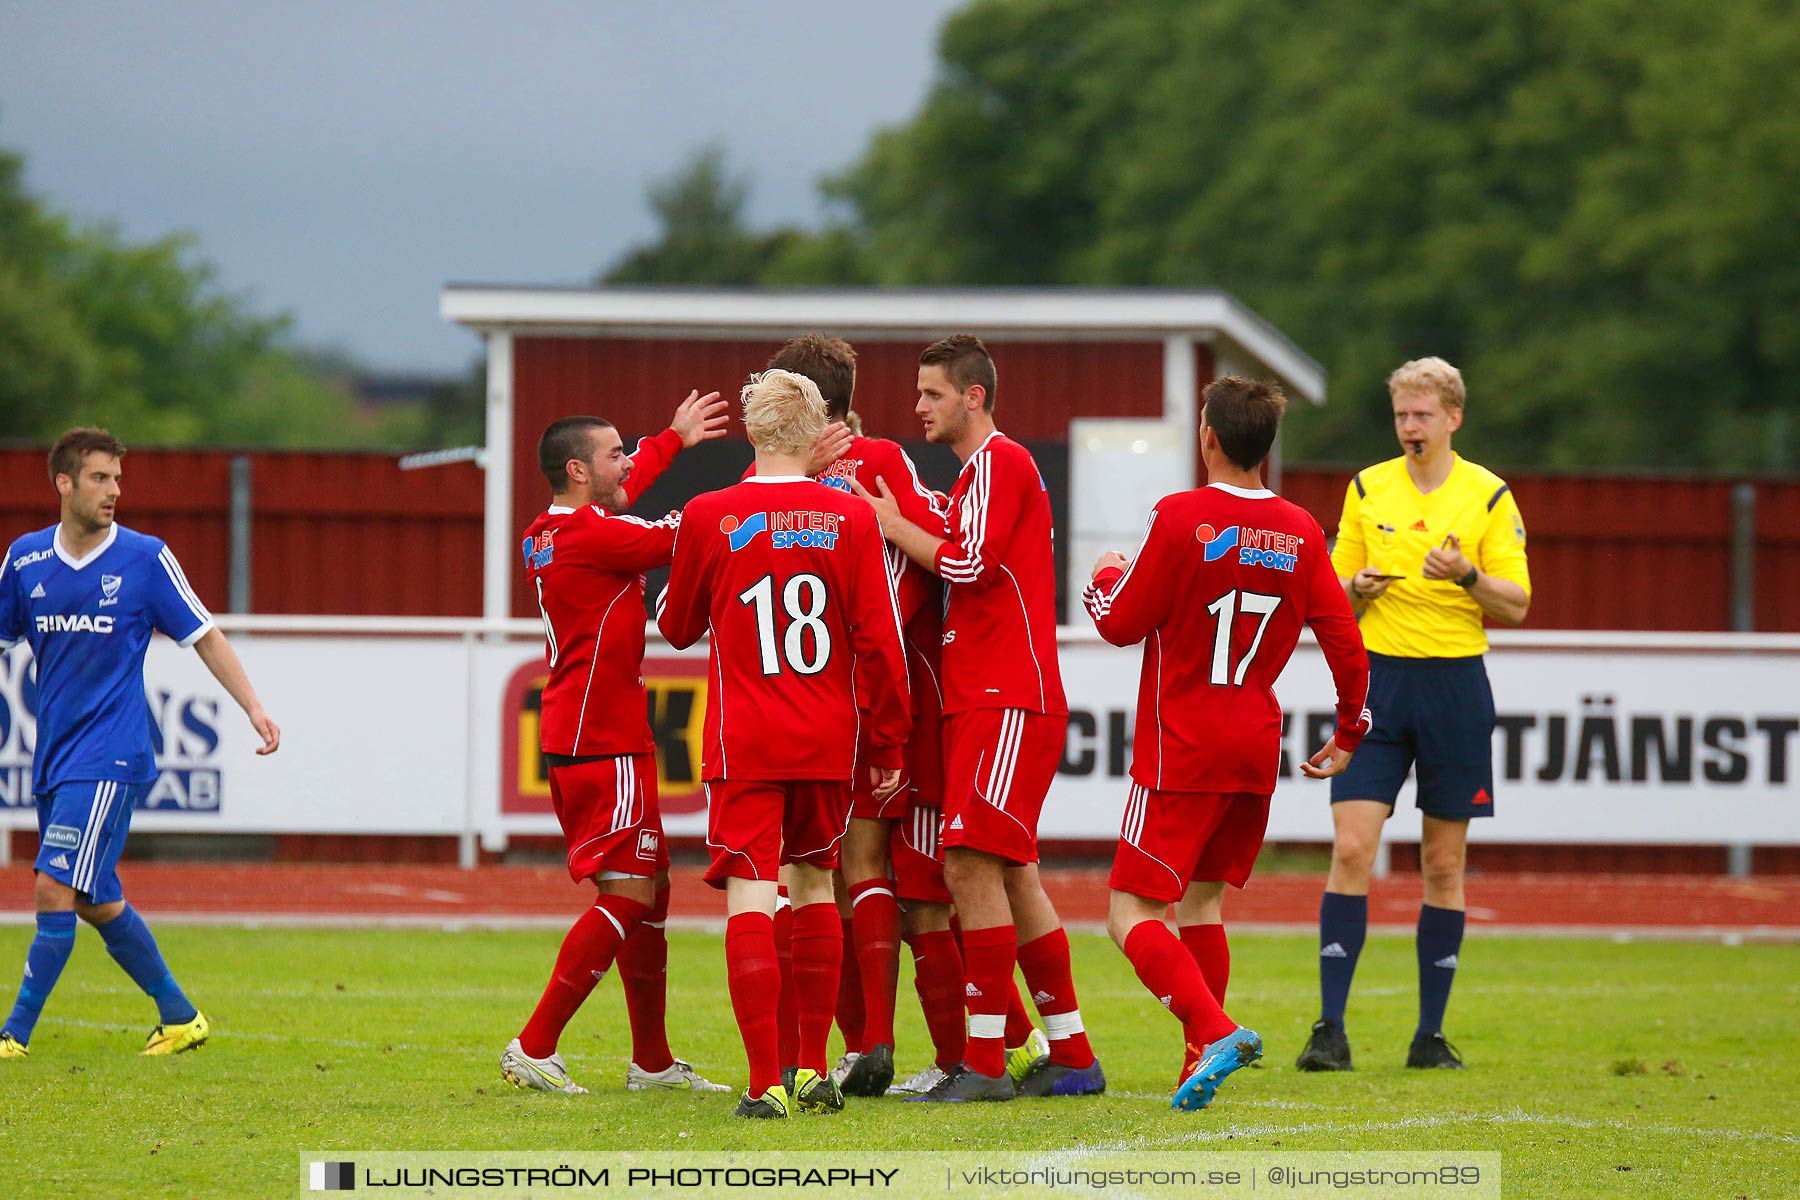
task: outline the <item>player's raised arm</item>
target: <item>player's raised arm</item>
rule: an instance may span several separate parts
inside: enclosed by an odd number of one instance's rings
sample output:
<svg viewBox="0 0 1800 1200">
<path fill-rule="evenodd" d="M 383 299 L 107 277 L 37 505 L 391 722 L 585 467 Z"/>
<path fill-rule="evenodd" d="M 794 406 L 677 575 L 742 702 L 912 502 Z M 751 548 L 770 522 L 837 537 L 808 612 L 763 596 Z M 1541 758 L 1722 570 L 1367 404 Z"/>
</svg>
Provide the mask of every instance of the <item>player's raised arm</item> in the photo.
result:
<svg viewBox="0 0 1800 1200">
<path fill-rule="evenodd" d="M 657 600 L 657 627 L 664 637 L 674 649 L 683 649 L 693 644 L 707 628 L 710 614 L 711 596 L 707 547 L 691 524 L 685 524 L 677 534 L 672 556 L 670 581 Z"/>
<path fill-rule="evenodd" d="M 669 427 L 660 433 L 643 439 L 630 457 L 633 469 L 622 485 L 629 505 L 634 503 L 658 478 L 681 450 L 727 435 L 728 405 L 716 391 L 701 396 L 695 388 L 676 409 Z"/>
<path fill-rule="evenodd" d="M 1081 598 L 1102 637 L 1111 644 L 1122 647 L 1137 644 L 1167 620 L 1175 591 L 1167 577 L 1162 563 L 1166 556 L 1158 526 L 1159 510 L 1152 509 L 1144 540 L 1135 559 L 1125 560 L 1115 554 L 1102 559 Z"/>
<path fill-rule="evenodd" d="M 682 517 L 681 511 L 676 510 L 655 521 L 599 511 L 603 520 L 583 531 L 593 538 L 593 554 L 613 571 L 645 571 L 670 565 Z"/>
</svg>

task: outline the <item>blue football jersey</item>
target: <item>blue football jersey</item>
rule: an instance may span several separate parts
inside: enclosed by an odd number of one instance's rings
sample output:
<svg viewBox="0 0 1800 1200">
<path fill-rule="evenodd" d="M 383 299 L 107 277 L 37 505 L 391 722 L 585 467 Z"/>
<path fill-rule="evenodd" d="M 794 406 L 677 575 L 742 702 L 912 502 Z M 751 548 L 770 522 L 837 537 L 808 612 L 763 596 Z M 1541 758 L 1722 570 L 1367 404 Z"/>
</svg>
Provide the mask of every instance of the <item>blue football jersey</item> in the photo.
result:
<svg viewBox="0 0 1800 1200">
<path fill-rule="evenodd" d="M 36 661 L 37 703 L 33 789 L 40 798 L 68 781 L 93 779 L 146 784 L 156 777 L 142 667 L 151 634 L 157 630 L 188 647 L 214 627 L 211 617 L 187 581 L 171 550 L 161 541 L 114 524 L 102 544 L 80 559 L 72 558 L 57 540 L 55 525 L 15 540 L 0 565 L 0 652 L 22 639 L 30 644 Z"/>
</svg>

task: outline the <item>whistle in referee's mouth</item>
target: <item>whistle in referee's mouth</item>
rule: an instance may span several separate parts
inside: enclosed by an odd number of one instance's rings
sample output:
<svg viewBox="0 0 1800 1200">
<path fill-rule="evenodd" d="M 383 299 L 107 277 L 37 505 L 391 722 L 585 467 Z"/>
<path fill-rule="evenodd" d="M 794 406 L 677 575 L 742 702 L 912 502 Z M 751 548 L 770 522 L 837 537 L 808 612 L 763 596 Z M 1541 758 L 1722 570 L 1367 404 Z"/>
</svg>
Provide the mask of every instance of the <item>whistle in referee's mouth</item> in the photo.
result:
<svg viewBox="0 0 1800 1200">
<path fill-rule="evenodd" d="M 1416 456 L 1422 456 L 1424 447 L 1423 440 L 1415 440 L 1408 443 L 1411 450 Z"/>
</svg>

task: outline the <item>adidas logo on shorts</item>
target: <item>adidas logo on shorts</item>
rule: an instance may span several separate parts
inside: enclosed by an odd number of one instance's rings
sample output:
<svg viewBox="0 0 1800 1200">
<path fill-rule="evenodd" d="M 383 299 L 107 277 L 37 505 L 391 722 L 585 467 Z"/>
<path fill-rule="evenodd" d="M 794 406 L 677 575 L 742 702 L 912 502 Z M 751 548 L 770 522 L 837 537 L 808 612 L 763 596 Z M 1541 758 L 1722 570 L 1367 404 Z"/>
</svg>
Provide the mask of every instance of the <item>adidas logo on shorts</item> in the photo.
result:
<svg viewBox="0 0 1800 1200">
<path fill-rule="evenodd" d="M 1458 957 L 1455 953 L 1451 955 L 1437 960 L 1433 965 L 1438 968 L 1455 969 L 1458 965 Z"/>
<path fill-rule="evenodd" d="M 50 861 L 49 865 L 60 870 L 66 870 L 70 868 L 70 863 L 66 854 L 60 854 Z"/>
<path fill-rule="evenodd" d="M 1322 948 L 1320 952 L 1320 958 L 1348 958 L 1347 953 L 1340 943 L 1334 942 Z"/>
<path fill-rule="evenodd" d="M 964 827 L 959 813 L 952 821 L 948 827 L 949 830 L 960 830 Z"/>
</svg>

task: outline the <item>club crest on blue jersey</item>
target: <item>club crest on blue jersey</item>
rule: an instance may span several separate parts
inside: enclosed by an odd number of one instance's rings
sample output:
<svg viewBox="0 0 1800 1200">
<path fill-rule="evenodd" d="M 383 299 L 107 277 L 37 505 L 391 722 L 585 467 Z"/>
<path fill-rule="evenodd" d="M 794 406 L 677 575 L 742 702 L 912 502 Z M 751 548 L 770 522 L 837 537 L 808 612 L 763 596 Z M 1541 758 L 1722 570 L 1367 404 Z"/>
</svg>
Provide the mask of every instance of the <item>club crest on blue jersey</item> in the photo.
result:
<svg viewBox="0 0 1800 1200">
<path fill-rule="evenodd" d="M 1196 539 L 1203 544 L 1204 562 L 1215 562 L 1236 549 L 1238 564 L 1263 567 L 1292 573 L 1296 568 L 1302 539 L 1295 535 L 1275 531 L 1245 528 L 1236 526 L 1217 531 L 1210 524 L 1201 524 L 1195 529 Z"/>
<path fill-rule="evenodd" d="M 103 574 L 101 578 L 103 598 L 99 601 L 99 608 L 118 604 L 118 595 L 123 581 L 121 576 L 117 575 Z"/>
</svg>

